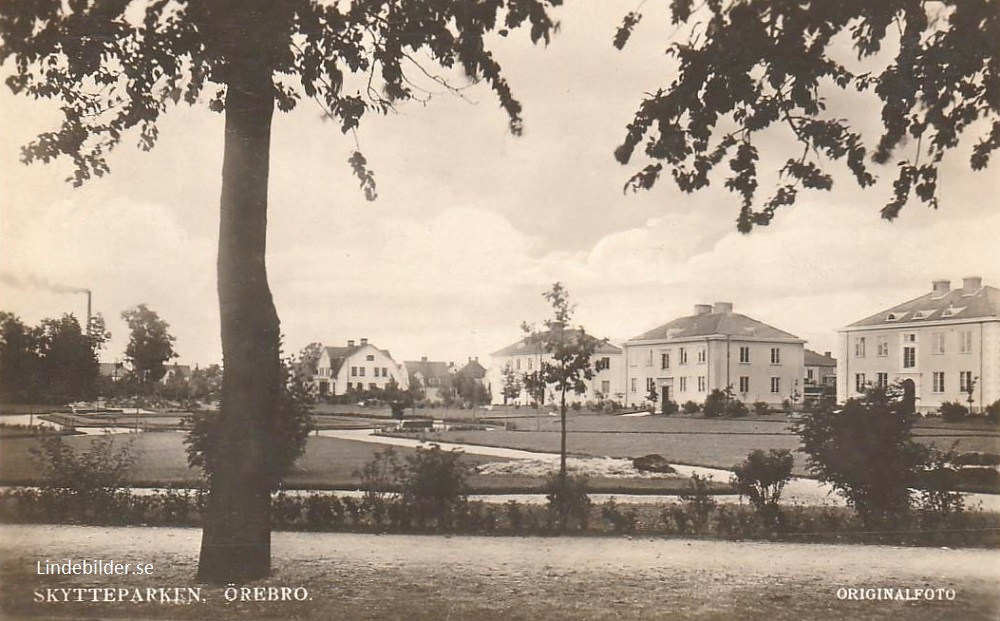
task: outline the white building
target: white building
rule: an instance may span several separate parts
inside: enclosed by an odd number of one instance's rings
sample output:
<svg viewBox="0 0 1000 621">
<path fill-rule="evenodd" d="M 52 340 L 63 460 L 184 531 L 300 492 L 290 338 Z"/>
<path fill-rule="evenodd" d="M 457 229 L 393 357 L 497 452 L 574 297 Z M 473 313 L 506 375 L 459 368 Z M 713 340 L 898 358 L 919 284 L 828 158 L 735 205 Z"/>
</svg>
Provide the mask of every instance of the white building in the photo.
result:
<svg viewBox="0 0 1000 621">
<path fill-rule="evenodd" d="M 532 401 L 524 387 L 524 377 L 540 370 L 543 362 L 552 362 L 552 356 L 544 351 L 541 344 L 525 338 L 491 354 L 491 363 L 486 376 L 487 385 L 491 387 L 493 404 L 504 404 L 504 370 L 509 368 L 518 378 L 522 387 L 520 395 L 507 403 L 527 404 Z M 620 399 L 624 392 L 623 371 L 623 349 L 608 343 L 598 345 L 591 359 L 595 373 L 589 382 L 585 382 L 587 388 L 583 394 L 567 393 L 567 402 L 581 402 L 603 398 L 610 399 Z M 546 392 L 544 401 L 548 403 L 555 395 L 551 385 Z M 574 329 L 566 329 L 567 338 L 572 338 L 579 331 Z"/>
<path fill-rule="evenodd" d="M 918 411 L 934 411 L 945 401 L 967 404 L 968 390 L 972 386 L 973 406 L 976 411 L 1000 398 L 1000 289 L 983 285 L 980 277 L 964 278 L 962 288 L 951 289 L 949 280 L 934 281 L 930 292 L 855 322 L 839 331 L 837 385 L 838 402 L 859 396 L 867 385 L 884 385 L 898 381 L 913 388 Z"/>
<path fill-rule="evenodd" d="M 397 364 L 387 350 L 379 349 L 369 343 L 367 338 L 362 338 L 357 345 L 354 340 L 348 340 L 346 347 L 324 347 L 316 365 L 316 370 L 313 380 L 319 395 L 342 395 L 351 389 L 363 391 L 367 390 L 384 389 L 390 382 L 394 382 L 402 389 L 408 389 L 408 375 L 404 366 Z"/>
<path fill-rule="evenodd" d="M 714 305 L 696 304 L 693 315 L 682 317 L 628 340 L 625 344 L 626 368 L 626 403 L 641 405 L 654 390 L 660 405 L 668 400 L 681 404 L 690 401 L 701 404 L 712 391 L 731 388 L 735 397 L 747 403 L 761 401 L 773 406 L 782 404 L 785 399 L 801 402 L 803 387 L 801 383 L 804 372 L 804 340 L 757 320 L 734 312 L 731 302 L 719 302 Z"/>
</svg>

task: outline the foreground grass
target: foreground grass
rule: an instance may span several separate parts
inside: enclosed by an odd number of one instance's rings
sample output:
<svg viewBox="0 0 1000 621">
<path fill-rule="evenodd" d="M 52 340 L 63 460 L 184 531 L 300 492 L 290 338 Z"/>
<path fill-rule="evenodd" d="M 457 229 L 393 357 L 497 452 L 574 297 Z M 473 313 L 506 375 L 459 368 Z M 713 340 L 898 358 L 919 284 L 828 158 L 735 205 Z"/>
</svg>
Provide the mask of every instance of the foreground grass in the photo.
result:
<svg viewBox="0 0 1000 621">
<path fill-rule="evenodd" d="M 571 539 L 538 539 L 278 533 L 273 537 L 274 575 L 249 586 L 303 588 L 309 600 L 301 602 L 227 602 L 224 589 L 194 583 L 200 532 L 192 529 L 111 529 L 2 526 L 0 536 L 11 543 L 0 552 L 0 607 L 4 620 L 51 619 L 221 620 L 316 619 L 435 621 L 445 619 L 468 621 L 504 620 L 591 621 L 618 619 L 716 621 L 727 619 L 766 619 L 770 621 L 849 619 L 928 621 L 944 619 L 993 620 L 1000 611 L 995 591 L 997 571 L 991 551 L 830 546 L 609 538 Z M 201 587 L 202 601 L 186 605 L 138 603 L 34 602 L 35 588 L 106 587 Z M 124 559 L 154 564 L 152 576 L 100 577 L 35 575 L 37 559 Z M 952 601 L 852 601 L 838 598 L 837 590 L 846 587 L 953 588 Z"/>
</svg>

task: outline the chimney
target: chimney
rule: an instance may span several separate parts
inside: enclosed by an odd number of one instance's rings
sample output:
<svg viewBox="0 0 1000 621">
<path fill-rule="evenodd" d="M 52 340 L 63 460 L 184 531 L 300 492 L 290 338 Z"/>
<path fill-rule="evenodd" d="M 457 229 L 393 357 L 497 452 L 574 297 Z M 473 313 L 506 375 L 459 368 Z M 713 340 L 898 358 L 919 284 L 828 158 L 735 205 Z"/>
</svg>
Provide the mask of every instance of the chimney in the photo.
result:
<svg viewBox="0 0 1000 621">
<path fill-rule="evenodd" d="M 732 313 L 733 309 L 733 304 L 730 302 L 715 302 L 713 313 Z"/>
<path fill-rule="evenodd" d="M 427 362 L 428 360 L 427 356 L 422 356 L 421 358 L 421 362 Z"/>
<path fill-rule="evenodd" d="M 478 356 L 475 356 L 474 359 L 474 361 L 478 363 Z"/>
<path fill-rule="evenodd" d="M 360 343 L 363 347 L 364 346 L 368 344 L 368 338 L 362 338 L 360 339 Z"/>
<path fill-rule="evenodd" d="M 708 304 L 696 304 L 694 308 L 695 315 L 701 315 L 710 314 L 712 311 L 712 306 Z"/>
<path fill-rule="evenodd" d="M 933 293 L 940 296 L 948 293 L 950 289 L 950 280 L 936 280 L 932 282 L 932 289 Z"/>
<path fill-rule="evenodd" d="M 978 291 L 982 286 L 982 278 L 978 276 L 968 277 L 963 279 L 963 294 L 966 295 L 972 294 Z"/>
<path fill-rule="evenodd" d="M 832 356 L 832 352 L 830 351 L 825 351 L 824 354 L 825 357 L 831 358 Z"/>
<path fill-rule="evenodd" d="M 348 340 L 347 342 L 347 346 L 350 347 L 354 347 L 355 345 L 355 341 L 353 340 Z"/>
</svg>

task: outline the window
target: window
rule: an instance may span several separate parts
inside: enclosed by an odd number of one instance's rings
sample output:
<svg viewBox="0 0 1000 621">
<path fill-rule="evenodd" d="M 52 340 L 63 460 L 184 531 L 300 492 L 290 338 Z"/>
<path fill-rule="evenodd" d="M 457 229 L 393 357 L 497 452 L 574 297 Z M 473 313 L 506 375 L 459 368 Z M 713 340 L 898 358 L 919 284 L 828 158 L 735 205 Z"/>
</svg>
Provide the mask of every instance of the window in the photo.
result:
<svg viewBox="0 0 1000 621">
<path fill-rule="evenodd" d="M 750 350 L 749 346 L 741 346 L 739 349 L 739 363 L 750 363 Z"/>
<path fill-rule="evenodd" d="M 697 362 L 700 364 L 705 364 L 707 357 L 706 348 L 700 348 L 697 353 Z"/>
<path fill-rule="evenodd" d="M 808 368 L 806 374 L 806 378 L 808 382 L 814 382 L 815 380 L 815 370 L 812 368 Z"/>
<path fill-rule="evenodd" d="M 630 388 L 631 392 L 636 392 L 637 390 L 637 378 L 632 377 L 630 383 Z"/>
<path fill-rule="evenodd" d="M 864 392 L 866 384 L 866 375 L 863 373 L 858 373 L 855 377 L 855 392 L 860 393 Z"/>
<path fill-rule="evenodd" d="M 353 386 L 352 387 L 352 382 L 347 382 L 347 389 L 350 390 L 351 390 Z"/>
<path fill-rule="evenodd" d="M 680 377 L 679 380 L 679 391 L 682 392 L 686 392 L 687 390 L 687 377 Z"/>
<path fill-rule="evenodd" d="M 533 358 L 528 358 L 527 361 L 527 368 L 530 372 L 533 368 Z"/>
<path fill-rule="evenodd" d="M 945 376 L 944 372 L 934 372 L 932 378 L 933 385 L 932 390 L 936 393 L 943 393 L 945 390 Z"/>
<path fill-rule="evenodd" d="M 601 392 L 605 395 L 607 395 L 610 391 L 610 381 L 608 380 L 602 380 L 601 387 Z"/>
<path fill-rule="evenodd" d="M 903 343 L 917 343 L 917 333 L 903 333 Z"/>
<path fill-rule="evenodd" d="M 646 389 L 647 393 L 652 393 L 655 389 L 655 382 L 654 378 L 647 378 L 646 383 Z"/>
<path fill-rule="evenodd" d="M 932 336 L 932 354 L 945 354 L 945 336 L 946 336 L 944 332 L 935 332 Z"/>
<path fill-rule="evenodd" d="M 375 356 L 372 354 L 368 354 L 366 357 L 366 361 L 373 361 L 375 360 Z"/>
<path fill-rule="evenodd" d="M 369 383 L 369 390 L 375 390 L 377 389 L 377 385 L 374 383 Z"/>
<path fill-rule="evenodd" d="M 961 371 L 960 374 L 960 391 L 967 393 L 974 389 L 974 381 L 971 371 Z"/>
<path fill-rule="evenodd" d="M 903 368 L 914 368 L 916 365 L 916 348 L 911 346 L 903 347 Z"/>
<path fill-rule="evenodd" d="M 365 375 L 366 368 L 364 367 L 359 367 L 359 376 L 364 377 Z"/>
<path fill-rule="evenodd" d="M 373 375 L 374 377 L 378 377 L 379 375 L 379 368 L 377 367 L 376 366 L 373 370 Z"/>
<path fill-rule="evenodd" d="M 770 377 L 770 392 L 774 394 L 780 393 L 780 377 Z"/>
<path fill-rule="evenodd" d="M 698 376 L 698 392 L 705 392 L 707 383 L 706 380 L 706 376 Z"/>
<path fill-rule="evenodd" d="M 645 366 L 650 366 L 650 368 L 653 364 L 653 354 L 654 356 L 652 349 L 650 349 L 647 353 L 647 357 L 645 362 Z"/>
<path fill-rule="evenodd" d="M 749 376 L 739 376 L 739 392 L 744 394 L 749 393 L 750 387 L 750 380 Z"/>
<path fill-rule="evenodd" d="M 771 348 L 770 353 L 770 360 L 771 364 L 775 365 L 780 364 L 780 348 Z"/>
<path fill-rule="evenodd" d="M 888 356 L 889 350 L 888 336 L 876 336 L 877 356 L 882 357 Z"/>
<path fill-rule="evenodd" d="M 357 376 L 357 367 L 352 366 L 351 369 L 351 373 L 350 373 L 352 377 Z"/>
<path fill-rule="evenodd" d="M 679 364 L 687 364 L 687 349 L 682 346 L 679 350 Z"/>
<path fill-rule="evenodd" d="M 386 367 L 382 367 L 382 377 L 389 377 L 388 372 L 387 374 L 387 369 Z"/>
<path fill-rule="evenodd" d="M 866 337 L 855 337 L 855 357 L 861 358 L 865 357 Z"/>
<path fill-rule="evenodd" d="M 669 368 L 669 353 L 665 352 L 661 354 L 661 369 L 665 370 Z"/>
<path fill-rule="evenodd" d="M 972 330 L 964 330 L 959 333 L 960 337 L 960 342 L 959 353 L 971 353 L 972 349 Z"/>
<path fill-rule="evenodd" d="M 601 371 L 610 369 L 610 357 L 600 357 L 595 364 L 595 370 L 599 372 Z"/>
<path fill-rule="evenodd" d="M 888 385 L 888 374 L 884 372 L 877 373 L 877 378 L 876 383 L 879 388 L 886 388 Z"/>
<path fill-rule="evenodd" d="M 519 358 L 515 359 L 515 368 L 516 370 L 520 370 L 521 368 L 521 360 L 522 359 Z"/>
</svg>

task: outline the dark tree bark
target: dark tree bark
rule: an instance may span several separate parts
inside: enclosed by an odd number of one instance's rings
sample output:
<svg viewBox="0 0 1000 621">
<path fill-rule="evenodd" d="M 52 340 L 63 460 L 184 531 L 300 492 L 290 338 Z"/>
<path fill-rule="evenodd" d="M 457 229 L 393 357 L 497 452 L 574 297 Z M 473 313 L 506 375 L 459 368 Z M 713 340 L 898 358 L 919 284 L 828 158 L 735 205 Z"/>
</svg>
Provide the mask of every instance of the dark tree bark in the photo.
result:
<svg viewBox="0 0 1000 621">
<path fill-rule="evenodd" d="M 219 250 L 217 267 L 224 369 L 221 407 L 220 468 L 213 474 L 204 528 L 198 574 L 199 579 L 211 583 L 243 582 L 270 574 L 270 494 L 264 450 L 268 417 L 274 412 L 280 381 L 279 322 L 267 280 L 265 262 L 270 136 L 274 99 L 271 71 L 264 62 L 245 61 L 233 68 L 227 84 L 225 136 Z"/>
</svg>

